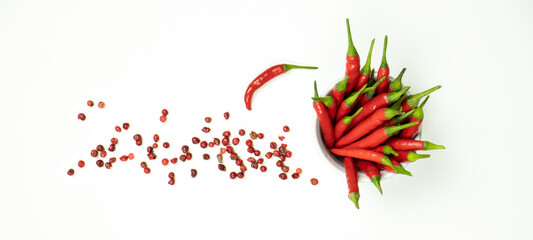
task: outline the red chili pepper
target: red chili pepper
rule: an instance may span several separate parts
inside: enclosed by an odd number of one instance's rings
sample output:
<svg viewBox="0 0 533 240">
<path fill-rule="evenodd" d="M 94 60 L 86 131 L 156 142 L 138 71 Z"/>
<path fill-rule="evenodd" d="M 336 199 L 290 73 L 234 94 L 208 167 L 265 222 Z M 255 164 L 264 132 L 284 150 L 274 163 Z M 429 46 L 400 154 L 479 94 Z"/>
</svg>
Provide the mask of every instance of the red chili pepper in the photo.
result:
<svg viewBox="0 0 533 240">
<path fill-rule="evenodd" d="M 340 156 L 356 158 L 369 161 L 378 163 L 389 166 L 393 166 L 390 160 L 387 156 L 382 153 L 366 149 L 360 149 L 330 148 L 330 151 L 334 154 Z"/>
<path fill-rule="evenodd" d="M 330 96 L 325 96 L 327 97 L 313 97 L 311 98 L 315 101 L 319 101 L 323 102 L 328 111 L 328 113 L 330 117 L 330 121 L 333 121 L 336 113 L 337 105 L 334 98 Z"/>
<path fill-rule="evenodd" d="M 360 74 L 360 57 L 354 45 L 352 40 L 351 31 L 348 18 L 346 20 L 348 39 L 348 48 L 346 56 L 346 69 L 345 74 L 348 78 L 346 93 L 349 93 L 353 91 L 358 78 Z"/>
<path fill-rule="evenodd" d="M 344 157 L 344 165 L 346 176 L 349 191 L 348 198 L 354 202 L 355 206 L 359 209 L 359 206 L 358 201 L 360 196 L 359 193 L 358 183 L 357 172 L 354 163 L 354 159 L 350 157 Z"/>
<path fill-rule="evenodd" d="M 380 93 L 388 92 L 387 91 L 389 87 L 389 83 L 388 78 L 389 80 L 389 74 L 390 70 L 386 59 L 386 53 L 388 41 L 388 37 L 386 34 L 384 41 L 384 46 L 383 50 L 382 61 L 380 67 L 378 71 L 377 79 L 381 79 L 383 76 L 388 81 L 384 81 L 376 88 L 377 94 L 382 94 Z"/>
<path fill-rule="evenodd" d="M 244 99 L 247 109 L 251 111 L 251 105 L 252 99 L 254 92 L 264 84 L 275 77 L 292 69 L 298 69 L 296 68 L 305 69 L 317 69 L 317 67 L 307 66 L 300 66 L 288 64 L 279 64 L 271 67 L 266 70 L 257 76 L 249 85 L 245 93 Z"/>
<path fill-rule="evenodd" d="M 355 90 L 357 91 L 364 85 L 368 83 L 368 80 L 370 75 L 371 65 L 370 67 L 371 61 L 371 57 L 375 39 L 373 39 L 371 43 L 370 49 L 368 54 L 366 63 L 365 64 L 362 68 L 360 72 L 359 76 L 355 85 Z"/>
<path fill-rule="evenodd" d="M 343 101 L 345 94 L 348 80 L 348 76 L 346 76 L 343 80 L 337 83 L 333 89 L 331 95 L 335 101 L 336 103 L 340 103 Z"/>
<path fill-rule="evenodd" d="M 334 129 L 335 140 L 338 140 L 344 133 L 346 129 L 354 117 L 362 111 L 362 108 L 361 108 L 357 111 L 353 115 L 344 117 L 343 119 L 335 124 Z"/>
<path fill-rule="evenodd" d="M 402 110 L 403 112 L 407 112 L 414 108 L 416 108 L 418 105 L 420 100 L 424 97 L 436 90 L 440 89 L 441 87 L 441 85 L 439 85 L 434 87 L 420 93 L 408 96 L 407 97 L 402 103 Z"/>
<path fill-rule="evenodd" d="M 424 106 L 429 98 L 429 95 L 420 105 L 420 106 L 415 109 L 414 110 L 413 114 L 410 119 L 410 122 L 418 122 L 419 124 L 403 130 L 400 134 L 400 138 L 405 138 L 412 139 L 418 132 L 420 125 L 423 121 L 424 116 L 423 109 Z"/>
<path fill-rule="evenodd" d="M 412 176 L 412 174 L 404 168 L 403 167 L 399 162 L 393 159 L 391 159 L 392 164 L 396 167 L 394 169 L 389 166 L 388 166 L 381 164 L 376 164 L 376 167 L 380 169 L 395 173 L 402 174 L 410 176 Z"/>
<path fill-rule="evenodd" d="M 365 84 L 359 91 L 353 93 L 341 103 L 339 104 L 335 118 L 335 122 L 338 122 L 348 114 L 353 108 L 356 104 L 355 104 L 360 97 L 362 92 L 363 92 L 367 89 Z"/>
<path fill-rule="evenodd" d="M 402 79 L 404 74 L 406 70 L 406 68 L 403 68 L 399 75 L 391 82 L 390 81 L 388 92 L 393 92 L 401 90 L 402 86 Z"/>
<path fill-rule="evenodd" d="M 366 118 L 379 108 L 385 107 L 395 102 L 406 92 L 407 92 L 410 87 L 407 87 L 397 92 L 387 93 L 383 93 L 377 96 L 373 99 L 363 106 L 364 110 L 358 115 L 354 118 L 348 128 L 348 131 L 352 129 L 360 122 Z"/>
<path fill-rule="evenodd" d="M 317 114 L 317 115 L 320 125 L 325 143 L 327 147 L 329 147 L 333 146 L 334 142 L 334 135 L 333 128 L 330 116 L 328 110 L 322 101 L 313 101 L 313 106 Z M 318 93 L 317 89 L 316 80 L 314 83 L 314 91 L 315 97 L 318 97 Z"/>
<path fill-rule="evenodd" d="M 363 106 L 371 100 L 373 99 L 376 93 L 376 90 L 379 85 L 380 84 L 385 81 L 385 77 L 383 77 L 380 79 L 371 86 L 372 90 L 369 91 L 362 95 L 362 96 L 359 102 L 358 101 L 358 106 Z M 373 72 L 372 73 L 373 75 Z"/>
<path fill-rule="evenodd" d="M 363 148 L 366 149 L 370 148 L 374 148 L 384 142 L 394 134 L 402 130 L 407 128 L 419 124 L 416 122 L 405 124 L 404 125 L 384 127 L 378 129 L 369 135 L 364 138 L 353 143 L 343 148 L 350 149 L 359 149 Z"/>
<path fill-rule="evenodd" d="M 385 143 L 387 144 L 397 151 L 403 151 L 408 150 L 406 151 L 419 150 L 429 150 L 440 149 L 444 149 L 446 148 L 442 145 L 438 145 L 428 141 L 422 141 L 410 139 L 395 138 L 391 138 Z"/>
<path fill-rule="evenodd" d="M 389 145 L 381 145 L 371 150 L 379 152 L 381 152 L 386 155 L 391 155 L 398 156 L 399 154 Z"/>
<path fill-rule="evenodd" d="M 388 120 L 401 113 L 400 111 L 397 111 L 390 108 L 380 108 L 373 113 L 368 117 L 359 123 L 355 128 L 351 129 L 348 133 L 343 136 L 335 143 L 335 147 L 343 147 L 357 140 L 366 135 L 383 124 L 384 121 Z"/>
<path fill-rule="evenodd" d="M 394 158 L 397 160 L 401 162 L 413 162 L 419 159 L 425 158 L 429 158 L 431 156 L 428 154 L 419 154 L 414 151 L 398 151 L 398 155 Z"/>
<path fill-rule="evenodd" d="M 379 170 L 373 163 L 366 161 L 357 159 L 355 162 L 355 166 L 362 172 L 366 174 L 367 176 L 380 192 L 382 195 L 382 189 L 380 185 L 381 175 Z"/>
</svg>

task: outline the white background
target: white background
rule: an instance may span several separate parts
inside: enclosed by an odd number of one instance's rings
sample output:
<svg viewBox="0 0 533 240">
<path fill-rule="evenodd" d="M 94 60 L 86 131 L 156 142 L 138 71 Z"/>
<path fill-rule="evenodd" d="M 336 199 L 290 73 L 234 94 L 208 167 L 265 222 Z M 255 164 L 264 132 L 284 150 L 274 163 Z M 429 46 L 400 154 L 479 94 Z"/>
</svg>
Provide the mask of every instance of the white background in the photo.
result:
<svg viewBox="0 0 533 240">
<path fill-rule="evenodd" d="M 56 1 L 2 1 L 0 5 L 0 151 L 0 239 L 251 239 L 503 239 L 533 239 L 533 210 L 531 140 L 531 73 L 533 6 L 531 1 L 160 1 Z M 377 38 L 372 66 L 378 68 L 384 34 L 389 36 L 388 60 L 393 77 L 404 67 L 408 68 L 404 81 L 415 93 L 441 83 L 443 88 L 433 94 L 425 109 L 424 139 L 445 145 L 447 149 L 431 152 L 432 157 L 407 166 L 414 176 L 397 176 L 383 181 L 383 196 L 370 183 L 361 183 L 361 209 L 357 210 L 348 199 L 344 176 L 329 166 L 314 144 L 314 112 L 311 102 L 313 80 L 317 80 L 323 93 L 343 76 L 346 48 L 345 18 L 350 18 L 355 45 L 364 62 L 372 38 Z M 243 180 L 234 180 L 216 169 L 215 150 L 211 148 L 212 161 L 203 161 L 199 146 L 190 146 L 196 154 L 193 161 L 165 167 L 158 160 L 149 162 L 153 173 L 146 175 L 139 166 L 152 133 L 171 143 L 169 150 L 159 150 L 159 156 L 177 156 L 181 145 L 190 143 L 191 136 L 212 137 L 227 129 L 234 132 L 241 127 L 266 133 L 265 145 L 282 133 L 281 128 L 287 124 L 292 128 L 286 140 L 295 155 L 287 162 L 292 170 L 301 166 L 304 172 L 299 180 L 281 181 L 273 162 L 266 162 L 270 170 L 264 174 L 250 169 Z M 253 112 L 246 111 L 242 99 L 247 84 L 264 69 L 279 62 L 318 66 L 319 70 L 295 70 L 264 86 L 254 97 Z M 127 163 L 119 162 L 111 170 L 98 169 L 88 152 L 99 143 L 107 144 L 112 135 L 120 138 L 116 154 L 134 152 L 138 158 Z M 212 133 L 207 135 L 200 131 L 205 116 L 213 116 Z M 134 146 L 131 136 L 140 132 L 148 142 L 141 148 Z M 105 109 L 89 108 L 84 104 L 89 99 L 108 103 Z M 126 120 L 131 124 L 130 130 L 117 134 L 112 128 Z M 166 174 L 172 170 L 178 175 L 176 186 L 168 186 Z M 162 125 L 158 120 L 162 107 L 170 111 L 168 122 Z M 80 111 L 88 115 L 85 123 L 75 119 Z M 199 173 L 196 179 L 190 179 L 189 169 L 195 167 Z M 87 161 L 84 170 L 76 167 L 79 158 Z M 72 167 L 76 169 L 75 177 L 68 177 L 66 171 Z M 224 121 L 221 114 L 231 111 L 231 120 Z M 312 187 L 310 177 L 318 177 L 320 184 Z M 230 170 L 236 168 L 227 160 Z"/>
</svg>

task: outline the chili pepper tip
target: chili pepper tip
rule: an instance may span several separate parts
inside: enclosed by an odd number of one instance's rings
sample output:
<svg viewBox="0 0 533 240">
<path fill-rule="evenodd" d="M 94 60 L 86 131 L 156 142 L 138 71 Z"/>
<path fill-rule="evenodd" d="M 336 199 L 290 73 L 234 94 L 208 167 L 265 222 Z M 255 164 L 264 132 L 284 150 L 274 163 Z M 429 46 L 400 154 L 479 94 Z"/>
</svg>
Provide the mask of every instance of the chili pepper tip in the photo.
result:
<svg viewBox="0 0 533 240">
<path fill-rule="evenodd" d="M 357 209 L 359 209 L 359 206 L 358 201 L 360 197 L 360 195 L 358 193 L 354 192 L 348 194 L 348 198 L 354 203 Z"/>
<path fill-rule="evenodd" d="M 317 89 L 317 84 L 315 79 L 314 84 L 314 97 L 319 97 L 319 95 Z"/>
<path fill-rule="evenodd" d="M 383 193 L 382 188 L 380 184 L 380 181 L 381 177 L 379 176 L 375 176 L 370 179 L 371 181 L 376 187 L 380 192 L 381 196 Z"/>
<path fill-rule="evenodd" d="M 437 86 L 431 88 L 427 90 L 407 97 L 406 104 L 413 108 L 417 107 L 420 100 L 425 96 L 441 88 L 442 87 L 441 85 L 437 85 Z"/>
</svg>

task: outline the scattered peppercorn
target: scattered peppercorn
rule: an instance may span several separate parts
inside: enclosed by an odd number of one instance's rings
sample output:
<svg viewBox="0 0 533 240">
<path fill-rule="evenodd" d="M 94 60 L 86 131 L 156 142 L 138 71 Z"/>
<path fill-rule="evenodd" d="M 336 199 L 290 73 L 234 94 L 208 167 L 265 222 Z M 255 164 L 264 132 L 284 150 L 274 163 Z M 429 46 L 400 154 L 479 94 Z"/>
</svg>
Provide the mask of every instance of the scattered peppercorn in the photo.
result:
<svg viewBox="0 0 533 240">
<path fill-rule="evenodd" d="M 235 179 L 237 177 L 237 173 L 236 172 L 232 172 L 231 171 L 230 176 L 231 179 Z"/>
<path fill-rule="evenodd" d="M 280 179 L 285 180 L 287 179 L 287 175 L 284 173 L 280 173 L 279 175 Z"/>
<path fill-rule="evenodd" d="M 289 132 L 290 130 L 291 129 L 287 126 L 284 126 L 283 129 L 284 132 Z"/>
<path fill-rule="evenodd" d="M 97 145 L 96 150 L 99 151 L 103 151 L 104 149 L 103 145 Z"/>
<path fill-rule="evenodd" d="M 147 167 L 144 168 L 144 173 L 149 174 L 151 171 L 151 169 Z"/>
<path fill-rule="evenodd" d="M 73 174 L 75 173 L 74 168 L 73 170 L 72 168 L 68 170 L 67 173 L 69 176 L 75 175 Z"/>
<path fill-rule="evenodd" d="M 260 169 L 263 173 L 264 172 L 267 170 L 267 167 L 265 166 L 261 166 Z"/>
<path fill-rule="evenodd" d="M 140 165 L 142 168 L 146 168 L 147 167 L 147 163 L 143 161 L 143 163 L 142 161 Z"/>
<path fill-rule="evenodd" d="M 81 168 L 83 168 L 85 166 L 85 162 L 83 160 L 79 160 L 78 162 L 78 166 Z"/>
<path fill-rule="evenodd" d="M 168 183 L 170 185 L 174 185 L 175 183 L 175 179 L 173 178 L 171 178 Z"/>
<path fill-rule="evenodd" d="M 204 133 L 208 133 L 212 130 L 208 127 L 203 127 L 202 130 Z"/>
<path fill-rule="evenodd" d="M 224 164 L 218 164 L 218 169 L 221 171 L 226 171 L 226 168 Z"/>
<path fill-rule="evenodd" d="M 257 133 L 253 131 L 250 133 L 250 138 L 254 140 L 258 139 L 257 138 Z"/>
<path fill-rule="evenodd" d="M 103 167 L 104 165 L 104 161 L 100 159 L 101 160 L 97 160 L 96 163 L 98 167 Z"/>
<path fill-rule="evenodd" d="M 90 156 L 91 155 L 93 157 L 97 157 L 98 155 L 98 151 L 95 149 L 91 150 Z"/>
<path fill-rule="evenodd" d="M 207 142 L 206 141 L 202 141 L 200 144 L 201 148 L 206 148 L 207 146 Z"/>
<path fill-rule="evenodd" d="M 118 144 L 118 139 L 114 137 L 113 138 L 112 137 L 110 141 L 112 142 L 110 143 L 115 145 Z"/>
<path fill-rule="evenodd" d="M 210 117 L 205 117 L 205 121 L 206 123 L 210 123 L 212 120 L 212 118 Z"/>
<path fill-rule="evenodd" d="M 191 177 L 195 178 L 197 175 L 197 170 L 195 169 L 191 169 Z"/>
<path fill-rule="evenodd" d="M 230 115 L 230 113 L 229 112 L 225 112 L 224 115 L 224 117 L 227 121 L 229 119 Z"/>
<path fill-rule="evenodd" d="M 168 142 L 164 142 L 163 145 L 164 148 L 169 148 L 169 146 L 170 146 Z"/>
<path fill-rule="evenodd" d="M 200 141 L 200 139 L 196 137 L 193 137 L 192 140 L 193 145 L 194 144 L 198 144 Z"/>
<path fill-rule="evenodd" d="M 205 160 L 209 160 L 210 159 L 210 155 L 206 153 L 204 154 L 203 155 L 203 159 Z"/>
<path fill-rule="evenodd" d="M 78 115 L 78 119 L 82 121 L 83 121 L 87 118 L 86 117 L 84 113 L 79 113 Z"/>
<path fill-rule="evenodd" d="M 258 139 L 263 139 L 264 138 L 264 134 L 262 133 L 258 133 L 257 135 Z"/>
<path fill-rule="evenodd" d="M 153 138 L 154 142 L 158 142 L 160 138 L 158 134 L 154 134 Z"/>
<path fill-rule="evenodd" d="M 123 123 L 123 128 L 124 130 L 128 130 L 130 126 L 130 124 L 128 123 Z"/>
<path fill-rule="evenodd" d="M 244 172 L 240 172 L 238 173 L 237 174 L 238 179 L 239 178 L 243 178 L 244 176 Z"/>
<path fill-rule="evenodd" d="M 302 173 L 302 169 L 301 168 L 297 168 L 296 171 L 296 173 L 301 174 Z"/>
<path fill-rule="evenodd" d="M 100 108 L 104 108 L 105 107 L 105 103 L 101 101 L 101 102 L 98 103 L 98 107 Z"/>
<path fill-rule="evenodd" d="M 281 168 L 283 172 L 287 173 L 288 171 L 289 173 L 289 167 L 287 166 L 282 166 Z"/>
<path fill-rule="evenodd" d="M 240 141 L 239 138 L 235 137 L 234 139 L 233 137 L 232 144 L 234 145 L 238 145 L 239 141 Z"/>
<path fill-rule="evenodd" d="M 161 115 L 163 116 L 160 116 L 160 121 L 164 123 L 164 121 L 165 123 L 167 119 L 165 115 Z"/>
<path fill-rule="evenodd" d="M 299 174 L 298 173 L 294 173 L 291 175 L 293 179 L 298 179 L 299 178 Z"/>
<path fill-rule="evenodd" d="M 168 177 L 170 178 L 174 178 L 175 177 L 175 173 L 173 172 L 169 172 Z"/>
<path fill-rule="evenodd" d="M 310 179 L 311 184 L 313 185 L 317 185 L 318 184 L 318 180 L 315 178 L 311 178 L 313 179 Z"/>
<path fill-rule="evenodd" d="M 92 100 L 88 100 L 87 103 L 87 104 L 89 107 L 93 107 L 94 106 L 94 102 Z"/>
<path fill-rule="evenodd" d="M 108 151 L 112 152 L 115 151 L 116 147 L 115 144 L 111 144 L 108 148 Z"/>
<path fill-rule="evenodd" d="M 105 166 L 107 169 L 111 169 L 112 165 L 110 162 L 106 162 L 105 165 Z"/>
<path fill-rule="evenodd" d="M 109 160 L 110 163 L 112 163 L 116 162 L 116 157 L 111 157 Z"/>
<path fill-rule="evenodd" d="M 117 132 L 121 132 L 121 127 L 119 126 L 115 126 L 116 133 Z"/>
<path fill-rule="evenodd" d="M 169 160 L 167 158 L 163 158 L 162 160 L 162 164 L 165 166 L 167 166 L 169 164 Z"/>
</svg>

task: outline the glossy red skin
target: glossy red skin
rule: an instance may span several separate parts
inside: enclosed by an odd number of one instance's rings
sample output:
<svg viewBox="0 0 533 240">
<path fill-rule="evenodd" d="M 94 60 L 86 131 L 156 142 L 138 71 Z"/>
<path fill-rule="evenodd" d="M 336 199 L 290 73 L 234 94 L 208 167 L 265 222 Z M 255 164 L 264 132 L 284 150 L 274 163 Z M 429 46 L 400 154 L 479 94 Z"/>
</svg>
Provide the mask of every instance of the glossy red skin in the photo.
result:
<svg viewBox="0 0 533 240">
<path fill-rule="evenodd" d="M 406 101 L 405 99 L 403 103 L 402 101 L 402 111 L 405 113 L 411 110 L 412 110 L 411 106 L 409 106 L 406 102 Z"/>
<path fill-rule="evenodd" d="M 382 143 L 386 141 L 390 136 L 387 135 L 384 127 L 374 131 L 374 132 L 360 140 L 353 143 L 349 145 L 344 147 L 344 149 L 367 149 L 374 148 L 378 146 Z"/>
<path fill-rule="evenodd" d="M 361 95 L 365 95 L 361 93 L 351 106 L 348 106 L 344 101 L 338 106 L 335 118 L 335 122 L 337 122 L 341 120 L 350 113 L 351 110 L 356 106 L 358 101 L 361 99 Z"/>
<path fill-rule="evenodd" d="M 418 132 L 420 126 L 423 120 L 424 119 L 416 119 L 415 117 L 411 116 L 409 123 L 416 122 L 420 123 L 419 124 L 409 127 L 401 131 L 400 135 L 398 136 L 401 138 L 405 138 L 412 139 Z"/>
<path fill-rule="evenodd" d="M 330 106 L 326 107 L 328 111 L 330 117 L 330 121 L 334 121 L 337 109 L 337 103 L 338 102 L 334 101 L 333 102 Z"/>
<path fill-rule="evenodd" d="M 357 149 L 331 148 L 330 150 L 333 154 L 341 156 L 356 158 L 369 161 L 375 162 L 377 163 L 381 163 L 382 159 L 385 155 L 382 153 L 366 149 Z"/>
<path fill-rule="evenodd" d="M 362 106 L 363 110 L 356 116 L 352 119 L 352 121 L 349 126 L 348 129 L 349 130 L 353 129 L 357 124 L 369 116 L 378 109 L 384 107 L 388 106 L 391 104 L 390 103 L 387 96 L 388 93 L 383 93 L 377 96 L 366 104 Z"/>
<path fill-rule="evenodd" d="M 249 85 L 245 93 L 244 99 L 246 106 L 247 110 L 251 110 L 251 105 L 252 99 L 254 92 L 264 84 L 273 78 L 285 72 L 285 69 L 282 63 L 271 67 L 266 70 L 257 76 Z"/>
<path fill-rule="evenodd" d="M 369 98 L 365 95 L 367 94 L 362 94 L 362 95 L 358 102 L 358 106 L 362 106 L 372 100 L 372 98 Z"/>
<path fill-rule="evenodd" d="M 313 106 L 317 114 L 317 115 L 320 125 L 322 131 L 323 137 L 325 143 L 328 148 L 332 146 L 333 146 L 335 139 L 334 140 L 334 135 L 332 123 L 329 115 L 328 110 L 323 103 L 323 102 L 318 101 L 313 103 Z"/>
<path fill-rule="evenodd" d="M 376 79 L 380 79 L 385 76 L 386 76 L 386 80 L 384 81 L 379 85 L 378 86 L 376 90 L 376 93 L 379 94 L 383 93 L 388 92 L 389 88 L 389 83 L 388 78 L 389 80 L 389 75 L 390 69 L 388 68 L 381 68 L 378 70 L 378 74 Z"/>
<path fill-rule="evenodd" d="M 368 178 L 372 179 L 372 178 L 377 176 L 381 176 L 380 171 L 376 166 L 375 164 L 367 161 L 356 159 L 355 164 L 356 167 L 368 176 Z"/>
<path fill-rule="evenodd" d="M 346 59 L 346 68 L 345 75 L 349 77 L 347 85 L 346 93 L 352 92 L 354 90 L 358 77 L 359 79 L 360 71 L 360 59 L 359 55 L 349 56 L 347 54 Z"/>
<path fill-rule="evenodd" d="M 415 152 L 413 151 L 396 151 L 398 154 L 398 156 L 396 156 L 393 158 L 400 162 L 409 162 L 408 158 L 408 154 L 411 152 Z"/>
<path fill-rule="evenodd" d="M 395 151 L 403 151 L 420 150 L 424 150 L 425 141 L 422 141 L 410 139 L 396 138 L 391 138 L 385 143 L 391 146 Z"/>
<path fill-rule="evenodd" d="M 346 93 L 337 91 L 336 85 L 332 90 L 332 94 L 331 95 L 335 101 L 336 105 L 335 107 L 337 108 L 338 104 L 339 103 L 343 102 L 343 101 L 345 94 Z"/>
<path fill-rule="evenodd" d="M 355 91 L 359 91 L 364 85 L 368 83 L 369 77 L 369 75 L 364 74 L 360 74 L 357 80 L 355 87 Z"/>
<path fill-rule="evenodd" d="M 348 126 L 349 125 L 345 124 L 343 120 L 341 120 L 336 123 L 334 127 L 334 132 L 335 140 L 337 140 L 342 137 L 342 136 L 346 130 Z"/>
<path fill-rule="evenodd" d="M 354 192 L 359 193 L 358 182 L 357 174 L 355 166 L 354 159 L 350 157 L 344 157 L 344 165 L 346 176 L 349 192 L 349 193 L 353 193 Z"/>
<path fill-rule="evenodd" d="M 380 108 L 374 112 L 368 117 L 362 121 L 355 127 L 343 136 L 335 143 L 335 147 L 343 147 L 357 140 L 366 135 L 383 124 L 384 121 L 388 121 L 385 115 L 385 108 Z M 362 111 L 364 111 L 364 107 L 363 109 Z M 353 123 L 353 118 L 352 121 Z"/>
</svg>

